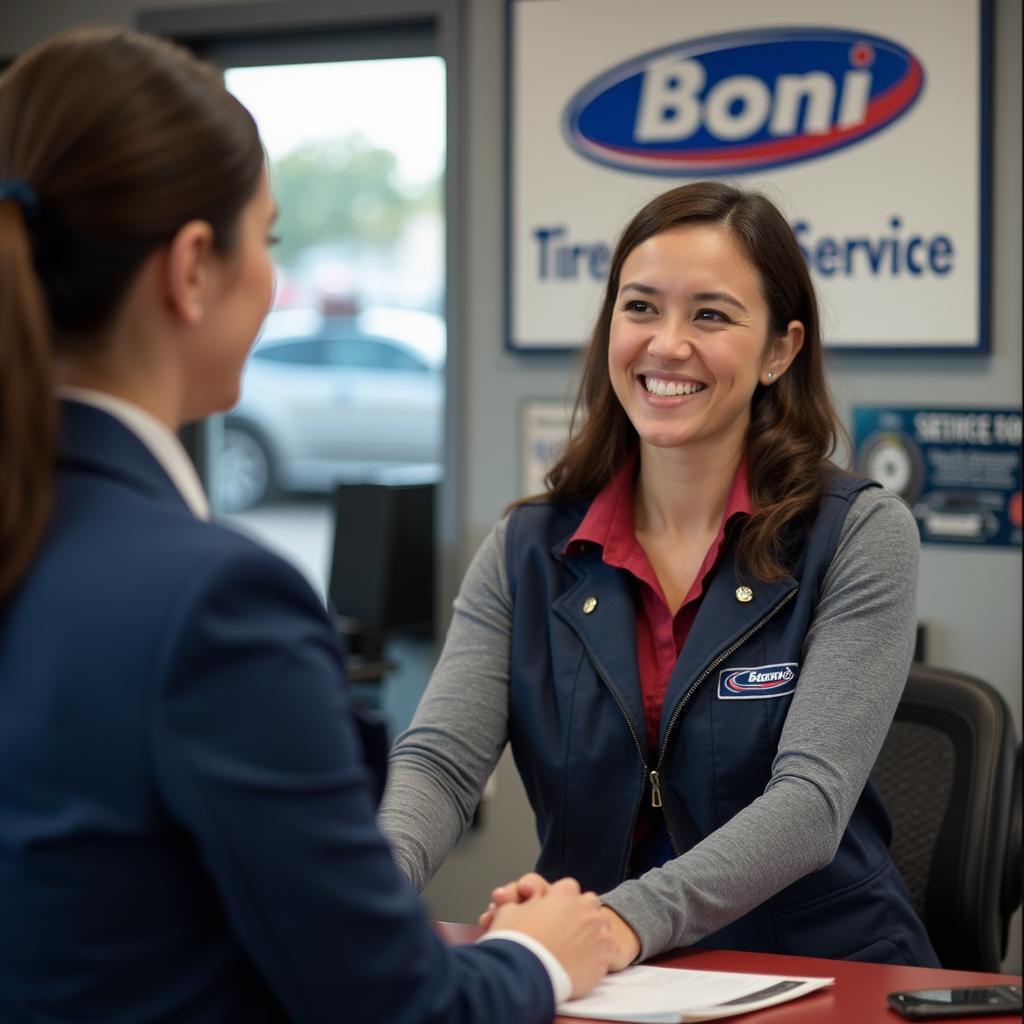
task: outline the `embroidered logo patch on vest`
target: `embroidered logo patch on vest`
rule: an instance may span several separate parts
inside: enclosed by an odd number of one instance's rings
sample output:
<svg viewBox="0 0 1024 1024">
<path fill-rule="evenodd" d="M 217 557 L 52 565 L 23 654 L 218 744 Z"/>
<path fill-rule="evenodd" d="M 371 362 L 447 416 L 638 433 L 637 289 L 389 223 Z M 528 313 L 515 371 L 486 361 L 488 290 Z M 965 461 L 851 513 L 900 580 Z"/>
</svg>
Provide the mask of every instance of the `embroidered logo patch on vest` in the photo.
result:
<svg viewBox="0 0 1024 1024">
<path fill-rule="evenodd" d="M 722 700 L 745 699 L 765 699 L 791 695 L 795 691 L 798 674 L 798 663 L 785 663 L 748 668 L 732 668 L 719 672 L 718 698 Z"/>
</svg>

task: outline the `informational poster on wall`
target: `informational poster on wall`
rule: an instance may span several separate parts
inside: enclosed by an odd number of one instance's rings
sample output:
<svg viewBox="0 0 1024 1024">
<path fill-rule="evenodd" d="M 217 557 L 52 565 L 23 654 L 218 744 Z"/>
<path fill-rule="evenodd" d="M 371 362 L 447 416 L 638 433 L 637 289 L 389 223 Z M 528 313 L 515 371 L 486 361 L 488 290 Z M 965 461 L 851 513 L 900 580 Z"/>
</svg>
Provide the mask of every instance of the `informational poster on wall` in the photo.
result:
<svg viewBox="0 0 1024 1024">
<path fill-rule="evenodd" d="M 571 408 L 569 404 L 555 399 L 527 399 L 522 402 L 520 408 L 521 475 L 520 496 L 531 496 L 546 491 L 545 476 L 563 452 L 568 437 L 571 418 Z"/>
<path fill-rule="evenodd" d="M 913 511 L 924 543 L 986 545 L 1021 548 L 1022 541 L 1021 447 L 1022 419 L 1021 409 L 911 408 L 854 408 L 854 436 L 857 470 L 903 497 Z"/>
<path fill-rule="evenodd" d="M 707 4 L 682 4 L 675 0 L 634 0 L 627 6 L 581 0 L 509 0 L 509 81 L 508 344 L 518 350 L 569 349 L 583 344 L 596 315 L 615 239 L 638 208 L 662 191 L 700 179 L 722 179 L 767 193 L 789 219 L 820 295 L 826 344 L 836 348 L 902 351 L 987 351 L 988 135 L 989 9 L 986 0 L 861 0 L 856 4 L 823 4 L 818 0 L 723 0 Z"/>
</svg>

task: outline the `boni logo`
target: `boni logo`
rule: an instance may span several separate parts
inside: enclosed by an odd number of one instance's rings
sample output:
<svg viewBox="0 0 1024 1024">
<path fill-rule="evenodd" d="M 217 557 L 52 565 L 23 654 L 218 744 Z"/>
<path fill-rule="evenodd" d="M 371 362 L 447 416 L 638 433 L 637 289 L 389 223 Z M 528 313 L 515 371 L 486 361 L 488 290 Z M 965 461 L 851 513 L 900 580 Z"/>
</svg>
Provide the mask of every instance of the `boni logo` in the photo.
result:
<svg viewBox="0 0 1024 1024">
<path fill-rule="evenodd" d="M 718 695 L 720 699 L 732 699 L 758 697 L 763 698 L 789 695 L 795 691 L 798 665 L 794 663 L 788 663 L 750 668 L 724 670 L 720 673 Z"/>
<path fill-rule="evenodd" d="M 608 71 L 584 87 L 567 105 L 564 127 L 570 145 L 587 158 L 617 168 L 661 175 L 698 176 L 753 171 L 815 158 L 860 141 L 886 127 L 908 111 L 922 91 L 925 75 L 920 61 L 903 47 L 880 37 L 842 30 L 801 28 L 747 31 L 697 39 L 644 54 Z"/>
</svg>

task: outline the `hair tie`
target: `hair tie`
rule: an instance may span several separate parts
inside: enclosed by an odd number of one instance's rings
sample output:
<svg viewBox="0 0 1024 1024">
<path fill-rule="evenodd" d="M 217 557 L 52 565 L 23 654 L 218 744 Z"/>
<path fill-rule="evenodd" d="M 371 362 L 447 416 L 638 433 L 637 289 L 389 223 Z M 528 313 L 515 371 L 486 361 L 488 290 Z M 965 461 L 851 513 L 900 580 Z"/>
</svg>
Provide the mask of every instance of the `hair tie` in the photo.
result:
<svg viewBox="0 0 1024 1024">
<path fill-rule="evenodd" d="M 13 178 L 6 181 L 0 181 L 0 202 L 10 198 L 19 205 L 24 216 L 29 219 L 35 218 L 39 212 L 39 198 L 33 186 L 24 179 Z"/>
</svg>

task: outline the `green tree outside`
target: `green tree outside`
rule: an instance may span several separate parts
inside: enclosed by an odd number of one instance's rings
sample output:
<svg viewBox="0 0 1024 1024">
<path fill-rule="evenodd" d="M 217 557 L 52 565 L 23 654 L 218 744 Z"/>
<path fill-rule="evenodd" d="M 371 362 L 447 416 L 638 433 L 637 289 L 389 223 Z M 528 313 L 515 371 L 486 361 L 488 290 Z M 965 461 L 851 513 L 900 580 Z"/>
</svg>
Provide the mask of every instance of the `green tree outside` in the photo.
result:
<svg viewBox="0 0 1024 1024">
<path fill-rule="evenodd" d="M 397 159 L 391 151 L 372 147 L 361 135 L 353 135 L 332 145 L 305 144 L 274 163 L 271 173 L 275 195 L 281 212 L 278 224 L 281 243 L 275 255 L 283 266 L 292 266 L 299 252 L 310 246 L 344 242 L 353 243 L 386 250 L 400 237 L 405 223 L 412 215 L 435 208 L 440 216 L 441 198 L 440 178 L 410 190 L 396 182 Z"/>
</svg>

